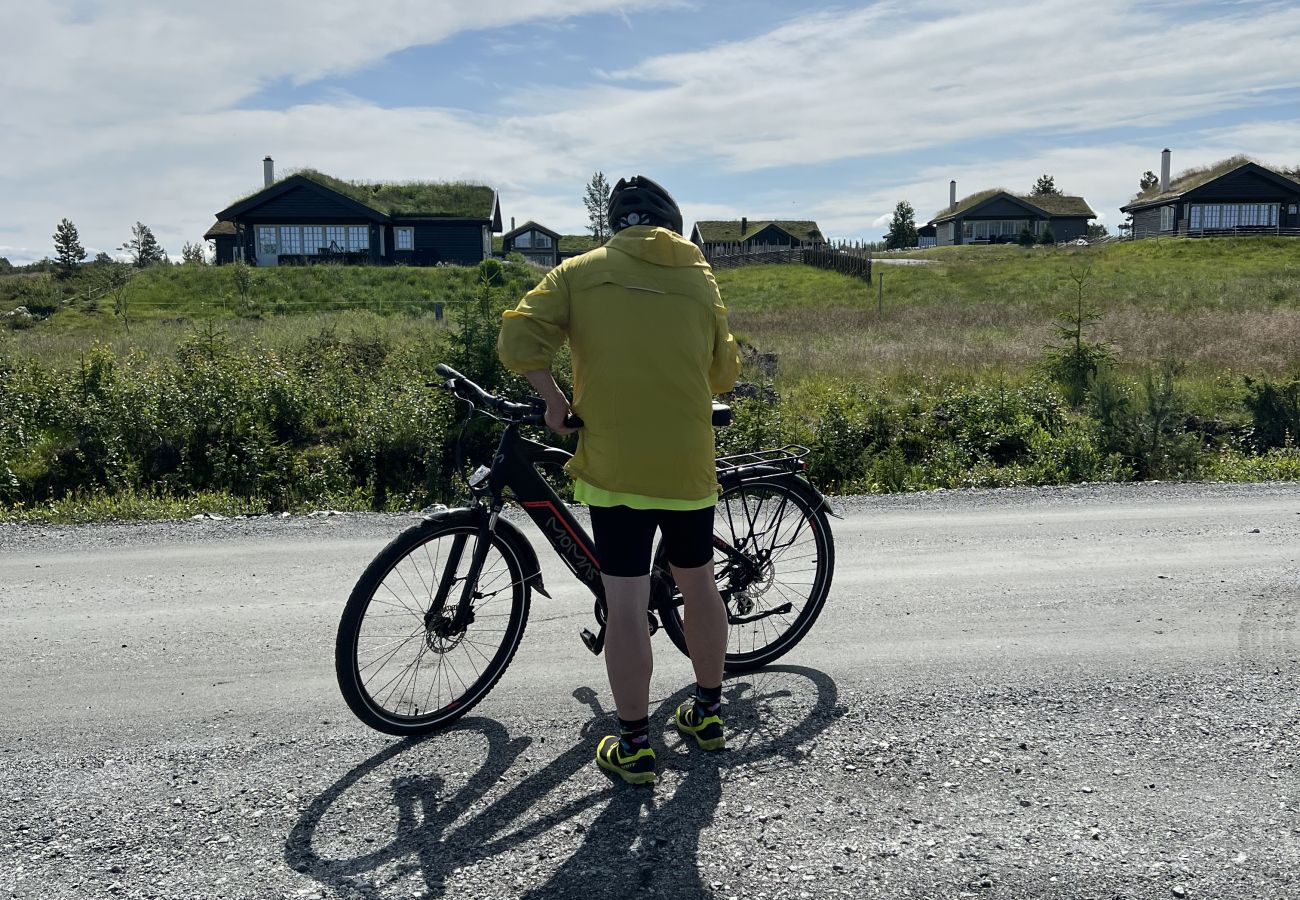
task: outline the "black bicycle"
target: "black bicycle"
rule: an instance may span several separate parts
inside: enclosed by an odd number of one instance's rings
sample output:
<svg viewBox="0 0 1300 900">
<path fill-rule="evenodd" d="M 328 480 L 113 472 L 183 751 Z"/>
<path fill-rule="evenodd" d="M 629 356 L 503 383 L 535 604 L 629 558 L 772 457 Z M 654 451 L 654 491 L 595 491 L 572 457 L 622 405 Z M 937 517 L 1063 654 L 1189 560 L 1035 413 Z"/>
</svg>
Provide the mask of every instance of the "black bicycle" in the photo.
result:
<svg viewBox="0 0 1300 900">
<path fill-rule="evenodd" d="M 544 402 L 537 398 L 521 404 L 493 396 L 453 369 L 440 364 L 435 371 L 447 381 L 437 384 L 478 412 L 505 424 L 495 456 L 470 476 L 471 506 L 437 511 L 395 537 L 365 569 L 347 601 L 338 630 L 335 657 L 337 678 L 346 703 L 363 722 L 382 732 L 399 735 L 422 734 L 457 720 L 483 699 L 501 677 L 516 652 L 526 626 L 533 590 L 548 598 L 535 550 L 520 530 L 502 515 L 506 487 L 572 572 L 594 594 L 597 632 L 584 628 L 580 636 L 594 655 L 604 648 L 605 603 L 599 565 L 589 535 L 535 467 L 568 462 L 570 453 L 521 437 L 520 427 L 544 425 Z M 726 667 L 730 672 L 749 671 L 771 663 L 792 649 L 814 624 L 828 596 L 834 564 L 834 547 L 827 516 L 835 514 L 821 493 L 805 478 L 807 448 L 790 444 L 783 448 L 717 458 L 719 495 L 714 536 L 716 580 L 728 610 L 729 629 Z M 653 558 L 649 627 L 652 635 L 662 628 L 681 652 L 688 653 L 682 617 L 683 602 L 660 543 Z M 730 423 L 730 407 L 714 403 L 714 426 Z"/>
</svg>

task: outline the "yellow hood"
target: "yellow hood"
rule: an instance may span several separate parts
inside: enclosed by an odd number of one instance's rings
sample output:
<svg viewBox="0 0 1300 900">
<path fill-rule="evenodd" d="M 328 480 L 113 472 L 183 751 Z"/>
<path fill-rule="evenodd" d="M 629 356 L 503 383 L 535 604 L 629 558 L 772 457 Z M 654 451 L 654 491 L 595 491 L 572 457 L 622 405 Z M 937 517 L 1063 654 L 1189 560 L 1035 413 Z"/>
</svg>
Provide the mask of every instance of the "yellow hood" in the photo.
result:
<svg viewBox="0 0 1300 900">
<path fill-rule="evenodd" d="M 685 267 L 707 265 L 698 247 L 687 239 L 665 228 L 646 226 L 631 226 L 613 236 L 606 244 L 606 248 L 616 250 L 652 264 L 667 267 Z"/>
</svg>

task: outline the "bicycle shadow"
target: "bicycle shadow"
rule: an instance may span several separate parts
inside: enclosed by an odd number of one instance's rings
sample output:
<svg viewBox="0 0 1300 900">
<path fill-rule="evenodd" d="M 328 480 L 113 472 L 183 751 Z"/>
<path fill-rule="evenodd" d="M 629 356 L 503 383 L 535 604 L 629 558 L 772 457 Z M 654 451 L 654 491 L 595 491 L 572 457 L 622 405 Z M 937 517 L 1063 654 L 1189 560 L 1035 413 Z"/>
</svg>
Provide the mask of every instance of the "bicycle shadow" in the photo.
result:
<svg viewBox="0 0 1300 900">
<path fill-rule="evenodd" d="M 516 883 L 510 895 L 536 898 L 625 896 L 629 888 L 654 896 L 713 898 L 699 872 L 698 857 L 701 835 L 713 822 L 729 772 L 798 764 L 802 744 L 822 732 L 839 713 L 835 682 L 824 673 L 803 667 L 777 666 L 755 673 L 729 677 L 724 685 L 732 747 L 716 754 L 676 747 L 676 735 L 663 741 L 656 728 L 656 744 L 669 746 L 660 756 L 660 785 L 654 789 L 631 787 L 611 778 L 607 789 L 583 792 L 537 818 L 509 830 L 578 773 L 591 766 L 596 740 L 611 729 L 612 719 L 588 687 L 573 692 L 593 712 L 575 745 L 486 805 L 474 810 L 533 742 L 529 737 L 511 738 L 501 722 L 473 717 L 428 737 L 398 742 L 360 763 L 321 794 L 303 812 L 285 841 L 285 860 L 293 869 L 311 876 L 343 897 L 371 897 L 379 886 L 365 875 L 393 866 L 383 877 L 391 883 L 419 876 L 429 897 L 446 896 L 449 877 L 462 867 L 484 863 L 538 839 L 603 803 L 590 825 L 575 824 L 574 833 L 582 832 L 582 842 L 539 887 Z M 466 732 L 481 735 L 488 743 L 487 759 L 460 789 L 445 797 L 446 778 L 437 774 L 401 775 L 388 779 L 396 822 L 396 838 L 386 846 L 351 858 L 329 857 L 315 848 L 332 836 L 320 833 L 323 817 L 359 782 L 412 748 Z M 690 690 L 685 689 L 663 700 L 650 719 L 664 724 Z"/>
</svg>

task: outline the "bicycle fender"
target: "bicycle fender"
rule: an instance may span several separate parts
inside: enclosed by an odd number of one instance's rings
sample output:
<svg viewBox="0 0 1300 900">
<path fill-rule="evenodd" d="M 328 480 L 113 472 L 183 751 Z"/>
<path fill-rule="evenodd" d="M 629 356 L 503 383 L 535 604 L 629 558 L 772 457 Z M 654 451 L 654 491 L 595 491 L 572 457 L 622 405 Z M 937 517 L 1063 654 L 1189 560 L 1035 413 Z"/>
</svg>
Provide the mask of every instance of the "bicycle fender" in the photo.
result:
<svg viewBox="0 0 1300 900">
<path fill-rule="evenodd" d="M 498 515 L 495 530 L 511 548 L 525 574 L 524 579 L 525 584 L 545 597 L 551 598 L 544 585 L 539 560 L 531 544 L 517 526 Z M 459 507 L 457 508 L 441 508 L 423 517 L 424 521 L 437 522 L 447 522 L 453 524 L 471 524 L 478 526 L 484 524 L 489 512 L 481 507 Z"/>
</svg>

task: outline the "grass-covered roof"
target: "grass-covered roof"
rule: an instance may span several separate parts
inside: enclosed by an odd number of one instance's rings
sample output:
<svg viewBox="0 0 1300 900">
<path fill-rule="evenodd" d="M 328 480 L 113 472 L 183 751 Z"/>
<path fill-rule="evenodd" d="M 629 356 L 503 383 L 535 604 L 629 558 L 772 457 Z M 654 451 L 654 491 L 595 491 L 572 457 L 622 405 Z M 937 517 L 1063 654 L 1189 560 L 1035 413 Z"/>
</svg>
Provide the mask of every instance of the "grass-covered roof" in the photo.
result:
<svg viewBox="0 0 1300 900">
<path fill-rule="evenodd" d="M 821 242 L 825 239 L 815 221 L 799 220 L 748 220 L 742 234 L 742 220 L 696 221 L 695 226 L 699 231 L 702 241 L 710 243 L 729 242 L 741 242 L 751 238 L 769 226 L 775 225 L 788 233 L 797 240 L 805 242 Z"/>
<path fill-rule="evenodd" d="M 934 222 L 950 219 L 996 196 L 1004 194 L 1037 208 L 1050 216 L 1081 216 L 1093 219 L 1096 215 L 1081 196 L 1053 194 L 1030 195 L 1018 194 L 1003 188 L 994 188 L 972 194 L 958 201 L 956 205 L 939 211 L 933 218 Z"/>
<path fill-rule="evenodd" d="M 332 190 L 380 213 L 395 217 L 427 217 L 492 218 L 495 193 L 490 186 L 460 182 L 413 181 L 368 183 L 342 180 L 308 168 L 292 172 L 277 180 L 277 184 L 296 176 L 303 177 Z M 261 188 L 247 196 L 254 196 L 266 188 Z"/>
<path fill-rule="evenodd" d="M 1235 155 L 1210 165 L 1187 169 L 1171 180 L 1169 190 L 1162 192 L 1158 183 L 1145 191 L 1139 192 L 1127 205 L 1144 205 L 1175 198 L 1246 165 L 1251 164 L 1257 165 L 1282 178 L 1289 178 L 1289 176 L 1268 168 L 1249 156 L 1243 155 Z"/>
</svg>

